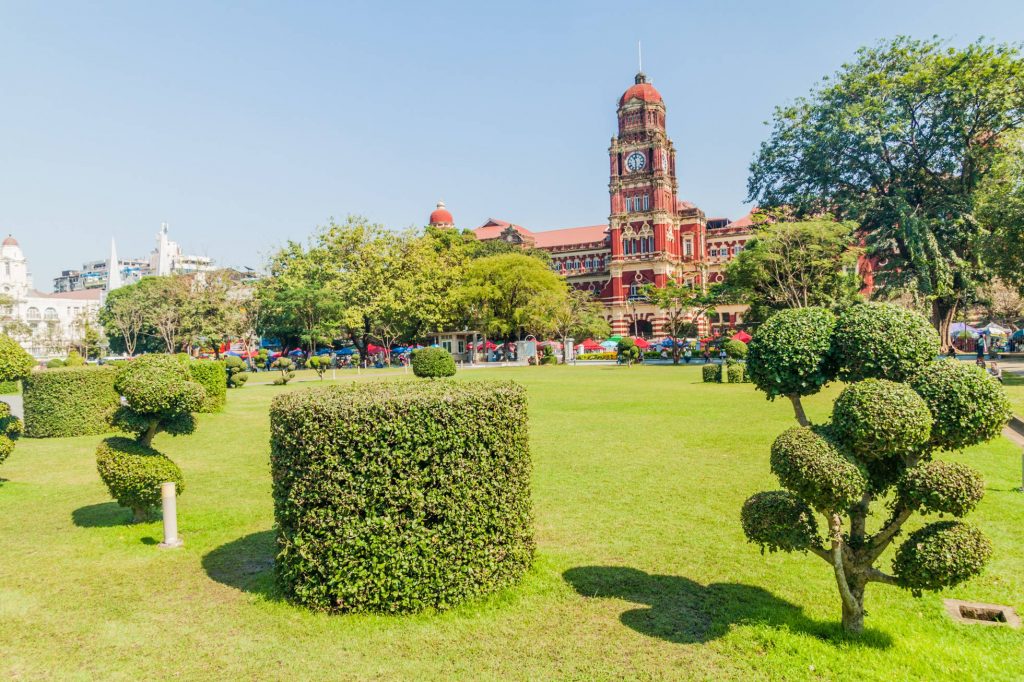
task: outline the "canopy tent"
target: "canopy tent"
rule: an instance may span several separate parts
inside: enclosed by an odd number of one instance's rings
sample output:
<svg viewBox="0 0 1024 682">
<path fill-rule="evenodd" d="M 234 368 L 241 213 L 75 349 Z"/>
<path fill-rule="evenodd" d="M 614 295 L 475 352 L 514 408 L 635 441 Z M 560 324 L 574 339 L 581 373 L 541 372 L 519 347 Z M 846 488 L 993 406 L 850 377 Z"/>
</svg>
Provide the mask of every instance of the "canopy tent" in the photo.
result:
<svg viewBox="0 0 1024 682">
<path fill-rule="evenodd" d="M 478 345 L 482 348 L 488 350 L 488 351 L 497 349 L 499 345 L 489 340 L 485 342 L 481 342 L 478 344 L 468 343 L 466 347 L 472 350 Z"/>
<path fill-rule="evenodd" d="M 595 341 L 591 338 L 586 338 L 580 345 L 586 351 L 599 351 L 603 350 L 603 346 Z"/>
<path fill-rule="evenodd" d="M 349 356 L 353 355 L 356 351 L 353 347 L 347 347 L 338 351 L 337 354 L 340 356 Z"/>
<path fill-rule="evenodd" d="M 374 353 L 372 354 L 381 353 L 387 353 L 387 349 L 381 346 L 376 345 L 369 342 L 367 345 L 367 349 L 368 353 Z"/>
<path fill-rule="evenodd" d="M 1004 337 L 1010 334 L 1010 330 L 993 322 L 978 330 L 993 336 L 997 336 Z"/>
<path fill-rule="evenodd" d="M 640 348 L 645 350 L 650 348 L 651 344 L 647 341 L 641 337 L 634 337 L 633 340 L 636 346 Z"/>
<path fill-rule="evenodd" d="M 599 344 L 603 349 L 609 350 L 613 350 L 617 348 L 617 341 L 609 339 Z"/>
<path fill-rule="evenodd" d="M 616 342 L 623 338 L 621 335 L 614 335 L 610 337 L 606 340 Z"/>
<path fill-rule="evenodd" d="M 1021 329 L 1016 331 L 1012 334 L 1011 339 L 1016 340 L 1020 339 L 1024 339 L 1024 329 Z"/>
<path fill-rule="evenodd" d="M 399 346 L 391 348 L 391 352 L 399 354 L 405 353 L 411 350 L 411 347 Z"/>
<path fill-rule="evenodd" d="M 970 335 L 975 336 L 979 334 L 980 330 L 965 323 L 961 322 L 951 324 L 950 329 L 951 334 L 957 335 L 961 335 L 965 332 Z"/>
<path fill-rule="evenodd" d="M 745 343 L 749 343 L 752 338 L 749 334 L 741 330 L 732 336 L 732 339 L 741 341 Z"/>
</svg>

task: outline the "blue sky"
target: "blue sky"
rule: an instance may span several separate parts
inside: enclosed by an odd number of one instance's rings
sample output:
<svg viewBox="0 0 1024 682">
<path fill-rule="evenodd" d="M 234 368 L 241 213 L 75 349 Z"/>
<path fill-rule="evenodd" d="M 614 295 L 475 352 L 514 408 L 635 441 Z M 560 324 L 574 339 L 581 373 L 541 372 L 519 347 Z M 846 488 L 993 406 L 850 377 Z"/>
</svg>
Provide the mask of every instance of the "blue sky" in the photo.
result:
<svg viewBox="0 0 1024 682">
<path fill-rule="evenodd" d="M 669 133 L 679 151 L 680 194 L 714 216 L 741 217 L 749 162 L 764 136 L 772 107 L 800 95 L 851 57 L 858 46 L 901 33 L 922 37 L 938 34 L 961 44 L 982 35 L 1005 42 L 1024 42 L 1024 4 L 1019 1 L 714 2 L 306 3 L 256 2 L 0 2 L 0 230 L 16 235 L 29 258 L 37 288 L 48 290 L 59 271 L 105 255 L 114 236 L 121 255 L 148 254 L 162 220 L 187 251 L 212 256 L 224 264 L 259 266 L 273 246 L 288 238 L 302 239 L 330 217 L 356 213 L 395 228 L 424 224 L 438 197 L 446 201 L 460 227 L 475 227 L 491 216 L 540 229 L 601 223 L 607 219 L 607 146 L 615 127 L 615 104 L 636 71 L 636 41 L 643 40 L 645 72 L 667 101 Z"/>
</svg>

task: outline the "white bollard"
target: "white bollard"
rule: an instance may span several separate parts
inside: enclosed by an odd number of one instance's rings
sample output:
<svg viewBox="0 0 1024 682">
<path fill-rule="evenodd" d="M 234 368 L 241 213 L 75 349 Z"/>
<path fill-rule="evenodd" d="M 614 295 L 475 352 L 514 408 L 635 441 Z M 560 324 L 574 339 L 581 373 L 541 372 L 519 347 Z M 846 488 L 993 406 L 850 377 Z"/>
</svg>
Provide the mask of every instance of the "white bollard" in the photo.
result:
<svg viewBox="0 0 1024 682">
<path fill-rule="evenodd" d="M 161 486 L 164 540 L 159 545 L 160 548 L 175 548 L 183 546 L 183 542 L 178 535 L 176 512 L 176 484 L 173 482 L 164 482 Z"/>
</svg>

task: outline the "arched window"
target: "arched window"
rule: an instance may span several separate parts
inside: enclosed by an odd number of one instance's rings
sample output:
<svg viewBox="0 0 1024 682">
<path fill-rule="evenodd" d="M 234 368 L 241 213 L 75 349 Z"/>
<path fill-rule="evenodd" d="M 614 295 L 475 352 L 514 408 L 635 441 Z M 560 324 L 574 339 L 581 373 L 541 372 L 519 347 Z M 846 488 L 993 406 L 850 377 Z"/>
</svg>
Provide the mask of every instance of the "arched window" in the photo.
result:
<svg viewBox="0 0 1024 682">
<path fill-rule="evenodd" d="M 56 321 L 58 318 L 57 309 L 49 307 L 44 310 L 43 316 L 44 320 L 49 321 Z"/>
<path fill-rule="evenodd" d="M 26 312 L 26 317 L 28 321 L 39 321 L 41 318 L 39 309 L 35 307 L 29 307 Z"/>
</svg>

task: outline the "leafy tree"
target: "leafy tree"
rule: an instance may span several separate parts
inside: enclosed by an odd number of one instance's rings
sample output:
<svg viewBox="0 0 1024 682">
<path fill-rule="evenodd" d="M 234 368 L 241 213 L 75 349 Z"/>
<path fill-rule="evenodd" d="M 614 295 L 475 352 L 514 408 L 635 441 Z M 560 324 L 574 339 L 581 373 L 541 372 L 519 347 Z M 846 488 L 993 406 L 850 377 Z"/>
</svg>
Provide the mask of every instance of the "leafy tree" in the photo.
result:
<svg viewBox="0 0 1024 682">
<path fill-rule="evenodd" d="M 653 285 L 646 285 L 640 290 L 644 299 L 665 313 L 664 331 L 674 342 L 672 348 L 673 364 L 678 364 L 684 348 L 678 341 L 684 338 L 698 335 L 698 320 L 707 315 L 712 314 L 717 306 L 732 302 L 733 292 L 719 283 L 704 290 L 685 284 L 670 280 L 664 287 L 658 288 Z"/>
<path fill-rule="evenodd" d="M 889 42 L 858 51 L 857 59 L 794 104 L 776 109 L 772 131 L 752 165 L 748 187 L 749 199 L 764 207 L 789 207 L 799 219 L 828 212 L 858 223 L 866 235 L 867 245 L 880 262 L 875 281 L 885 294 L 916 291 L 930 303 L 931 319 L 945 347 L 949 342 L 949 326 L 963 297 L 985 278 L 985 229 L 974 213 L 984 179 L 992 172 L 1005 137 L 1024 126 L 1024 65 L 1017 48 L 979 41 L 958 50 L 937 39 L 922 41 L 899 37 Z"/>
<path fill-rule="evenodd" d="M 201 385 L 189 380 L 188 367 L 173 356 L 161 354 L 145 354 L 127 363 L 119 369 L 114 388 L 123 396 L 125 403 L 115 415 L 115 423 L 121 430 L 135 434 L 137 442 L 149 448 L 155 435 L 162 431 L 175 435 L 189 434 L 195 429 L 194 412 L 201 410 L 206 392 Z"/>
<path fill-rule="evenodd" d="M 606 318 L 603 304 L 597 300 L 592 292 L 573 288 L 563 289 L 543 297 L 538 305 L 540 309 L 539 318 L 542 325 L 546 324 L 541 334 L 557 338 L 563 345 L 563 362 L 568 359 L 568 347 L 566 343 L 569 338 L 602 337 L 609 335 L 611 328 Z"/>
<path fill-rule="evenodd" d="M 750 303 L 753 316 L 763 319 L 776 310 L 814 306 L 837 308 L 850 304 L 857 299 L 861 281 L 857 273 L 857 261 L 860 251 L 855 245 L 856 224 L 851 222 L 835 222 L 827 217 L 797 222 L 764 222 L 755 227 L 754 236 L 726 269 L 726 281 L 737 297 Z"/>
<path fill-rule="evenodd" d="M 987 229 L 986 258 L 999 278 L 1004 282 L 1015 287 L 1024 295 L 1024 268 L 1020 267 L 1024 259 L 1024 132 L 1007 137 L 999 147 L 999 155 L 992 171 L 981 183 L 976 210 L 976 218 Z"/>
<path fill-rule="evenodd" d="M 617 355 L 619 363 L 627 365 L 627 367 L 631 367 L 633 363 L 639 361 L 642 353 L 640 348 L 636 345 L 634 340 L 625 336 L 617 342 Z"/>
<path fill-rule="evenodd" d="M 929 337 L 932 350 L 938 347 L 937 334 L 924 317 L 902 318 L 898 327 L 888 305 L 866 304 L 849 320 L 844 312 L 837 326 L 831 312 L 814 307 L 781 311 L 758 330 L 750 346 L 747 367 L 756 386 L 770 396 L 815 393 L 826 382 L 841 375 L 851 381 L 835 400 L 830 423 L 812 426 L 800 410 L 796 411 L 800 426 L 782 433 L 772 445 L 770 463 L 784 490 L 757 493 L 745 502 L 740 519 L 747 538 L 768 551 L 809 552 L 824 560 L 834 573 L 842 604 L 843 628 L 856 633 L 863 629 L 865 587 L 872 582 L 896 585 L 918 594 L 955 585 L 980 573 L 991 553 L 991 544 L 977 528 L 957 520 L 932 523 L 909 535 L 897 550 L 890 574 L 874 566 L 914 512 L 947 514 L 960 519 L 972 510 L 985 492 L 980 473 L 962 463 L 933 460 L 937 450 L 956 451 L 998 437 L 1010 414 L 1008 402 L 998 382 L 978 368 L 952 360 L 936 362 L 921 340 Z M 878 530 L 869 533 L 867 521 L 875 504 L 887 505 L 889 514 Z M 827 330 L 832 347 L 822 347 L 823 334 L 808 334 L 811 329 Z M 845 338 L 852 328 L 857 334 L 855 354 Z M 824 536 L 814 514 L 823 520 Z"/>
<path fill-rule="evenodd" d="M 285 385 L 295 377 L 296 364 L 292 359 L 286 356 L 282 355 L 271 363 L 271 368 L 279 372 L 279 377 L 273 380 L 273 385 Z"/>
<path fill-rule="evenodd" d="M 249 377 L 246 364 L 242 359 L 234 355 L 227 355 L 224 360 L 227 377 L 227 384 L 228 388 L 240 388 L 245 384 Z"/>
<path fill-rule="evenodd" d="M 322 381 L 326 370 L 330 368 L 331 362 L 328 356 L 320 356 L 314 355 L 309 358 L 306 363 L 306 367 L 314 370 L 317 374 L 320 380 Z"/>
<path fill-rule="evenodd" d="M 496 338 L 512 340 L 531 332 L 541 332 L 552 327 L 550 307 L 544 304 L 552 297 L 564 295 L 566 284 L 558 275 L 538 259 L 519 253 L 509 253 L 476 259 L 467 266 L 463 283 L 457 294 L 467 317 L 485 332 Z"/>
<path fill-rule="evenodd" d="M 279 339 L 284 353 L 292 348 L 303 347 L 315 352 L 317 344 L 329 342 L 340 332 L 343 307 L 332 287 L 337 277 L 336 268 L 325 249 L 316 247 L 306 248 L 295 242 L 290 242 L 271 258 L 268 277 L 257 284 L 256 295 L 260 309 L 259 331 L 262 335 Z"/>
<path fill-rule="evenodd" d="M 139 290 L 137 283 L 107 293 L 104 304 L 99 313 L 99 321 L 110 337 L 112 347 L 115 347 L 115 335 L 120 337 L 124 351 L 130 356 L 134 356 L 140 335 L 143 333 L 147 312 L 146 304 L 142 296 L 136 295 Z"/>
</svg>

